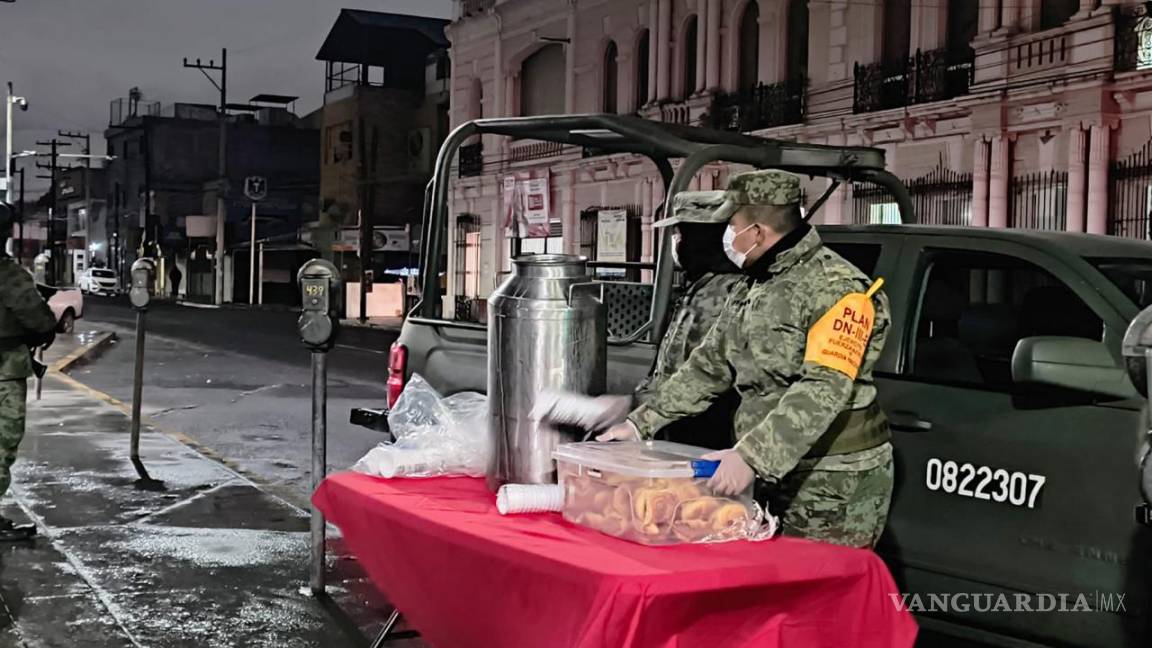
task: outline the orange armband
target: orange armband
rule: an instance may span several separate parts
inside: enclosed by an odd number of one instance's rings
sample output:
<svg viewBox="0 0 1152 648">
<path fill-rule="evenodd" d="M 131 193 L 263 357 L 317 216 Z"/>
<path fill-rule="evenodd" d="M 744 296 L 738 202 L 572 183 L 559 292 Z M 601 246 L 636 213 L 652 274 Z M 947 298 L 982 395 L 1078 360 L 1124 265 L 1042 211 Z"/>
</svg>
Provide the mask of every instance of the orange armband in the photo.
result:
<svg viewBox="0 0 1152 648">
<path fill-rule="evenodd" d="M 843 297 L 815 323 L 808 332 L 805 356 L 805 361 L 815 363 L 844 373 L 854 380 L 862 364 L 873 328 L 875 313 L 871 298 L 885 282 L 882 278 L 876 280 L 866 293 L 851 293 Z"/>
</svg>

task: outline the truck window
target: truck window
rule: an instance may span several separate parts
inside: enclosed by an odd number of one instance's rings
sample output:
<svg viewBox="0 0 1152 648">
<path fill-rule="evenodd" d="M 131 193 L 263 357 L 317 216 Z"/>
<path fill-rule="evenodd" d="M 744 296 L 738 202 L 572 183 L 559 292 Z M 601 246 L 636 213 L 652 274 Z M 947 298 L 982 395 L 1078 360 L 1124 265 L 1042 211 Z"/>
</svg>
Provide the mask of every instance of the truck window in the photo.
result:
<svg viewBox="0 0 1152 648">
<path fill-rule="evenodd" d="M 911 372 L 916 376 L 928 380 L 976 385 L 984 388 L 1003 390 L 1011 386 L 1011 358 L 1018 339 L 1034 336 L 1069 336 L 1100 340 L 1103 334 L 1103 321 L 1074 292 L 1049 272 L 1030 262 L 999 254 L 937 250 L 929 252 L 917 315 Z"/>
<path fill-rule="evenodd" d="M 874 272 L 882 250 L 882 245 L 878 243 L 873 244 L 859 243 L 846 243 L 825 241 L 825 245 L 839 254 L 868 276 L 874 277 Z"/>
<path fill-rule="evenodd" d="M 1152 305 L 1152 262 L 1140 259 L 1110 258 L 1090 258 L 1086 259 L 1115 285 L 1141 310 Z"/>
</svg>

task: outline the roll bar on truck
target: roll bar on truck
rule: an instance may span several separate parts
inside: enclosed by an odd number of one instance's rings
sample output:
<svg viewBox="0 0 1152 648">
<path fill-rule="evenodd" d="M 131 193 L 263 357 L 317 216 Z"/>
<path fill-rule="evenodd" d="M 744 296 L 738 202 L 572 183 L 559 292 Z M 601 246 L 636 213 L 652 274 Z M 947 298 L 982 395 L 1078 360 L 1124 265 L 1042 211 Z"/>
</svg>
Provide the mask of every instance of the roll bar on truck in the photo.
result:
<svg viewBox="0 0 1152 648">
<path fill-rule="evenodd" d="M 629 115 L 586 114 L 582 115 L 479 119 L 462 124 L 449 135 L 439 151 L 431 184 L 430 203 L 426 203 L 422 242 L 422 298 L 410 315 L 435 319 L 441 295 L 437 277 L 439 260 L 445 251 L 448 220 L 448 196 L 452 164 L 462 143 L 475 136 L 488 134 L 580 146 L 608 153 L 631 153 L 649 158 L 659 170 L 665 186 L 665 211 L 676 194 L 686 189 L 694 175 L 707 164 L 719 161 L 787 171 L 801 175 L 832 178 L 835 182 L 866 181 L 882 186 L 892 194 L 904 222 L 909 221 L 913 206 L 907 190 L 901 181 L 885 169 L 884 151 L 873 148 L 801 144 L 716 130 L 656 122 Z M 647 334 L 650 341 L 661 339 L 671 294 L 672 260 L 666 249 L 670 231 L 665 229 L 659 250 L 649 321 L 625 340 L 616 342 L 634 341 Z M 674 173 L 670 161 L 676 157 L 684 160 Z M 816 205 L 822 204 L 836 187 L 835 183 Z"/>
<path fill-rule="evenodd" d="M 463 143 L 479 135 L 496 135 L 593 149 L 600 154 L 634 154 L 653 162 L 663 181 L 666 213 L 674 195 L 686 189 L 694 175 L 710 163 L 723 162 L 788 171 L 803 176 L 830 178 L 829 188 L 808 210 L 813 214 L 843 182 L 869 182 L 887 189 L 898 208 L 903 222 L 911 221 L 912 203 L 905 185 L 885 168 L 885 151 L 873 148 L 803 144 L 704 128 L 657 122 L 630 115 L 588 114 L 481 119 L 463 123 L 441 144 L 432 179 L 426 188 L 420 251 L 420 299 L 412 308 L 388 359 L 388 406 L 392 406 L 411 373 L 419 373 L 445 396 L 464 390 L 486 392 L 486 325 L 444 319 L 439 278 L 446 252 L 453 164 Z M 671 231 L 664 228 L 657 252 L 653 284 L 629 295 L 629 299 L 650 299 L 646 309 L 640 306 L 641 317 L 609 336 L 609 390 L 627 389 L 644 377 L 666 328 L 673 290 L 673 264 L 668 248 Z M 352 414 L 352 423 L 386 431 L 386 409 L 356 408 Z M 671 161 L 681 160 L 675 171 Z"/>
</svg>

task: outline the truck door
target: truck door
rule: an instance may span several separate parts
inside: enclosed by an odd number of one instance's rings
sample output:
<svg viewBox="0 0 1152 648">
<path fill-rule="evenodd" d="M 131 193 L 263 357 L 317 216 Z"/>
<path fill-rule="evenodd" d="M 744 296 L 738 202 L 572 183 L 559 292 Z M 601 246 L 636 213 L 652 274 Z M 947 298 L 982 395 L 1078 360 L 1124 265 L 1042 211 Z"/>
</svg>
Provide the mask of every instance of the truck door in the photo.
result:
<svg viewBox="0 0 1152 648">
<path fill-rule="evenodd" d="M 1060 638 L 1072 645 L 1146 645 L 1147 575 L 1144 563 L 1150 547 L 1146 530 L 1135 523 L 1134 445 L 1142 414 L 1139 402 L 1079 392 L 1012 384 L 1011 359 L 1018 340 L 1035 335 L 1067 336 L 1115 342 L 1127 322 L 1090 284 L 1089 269 L 1015 242 L 920 236 L 906 244 L 903 266 L 913 273 L 899 369 L 880 381 L 880 400 L 891 421 L 897 453 L 897 485 L 888 530 L 878 550 L 889 561 L 905 592 L 922 596 L 925 616 L 1021 637 Z M 1046 593 L 1073 608 L 1084 593 L 1093 607 L 1117 607 L 1122 594 L 1125 612 L 1058 613 L 983 612 L 1003 594 L 1016 607 L 1016 593 Z M 1049 600 L 1031 596 L 1028 604 L 1041 608 Z M 928 596 L 961 594 L 943 603 Z"/>
</svg>

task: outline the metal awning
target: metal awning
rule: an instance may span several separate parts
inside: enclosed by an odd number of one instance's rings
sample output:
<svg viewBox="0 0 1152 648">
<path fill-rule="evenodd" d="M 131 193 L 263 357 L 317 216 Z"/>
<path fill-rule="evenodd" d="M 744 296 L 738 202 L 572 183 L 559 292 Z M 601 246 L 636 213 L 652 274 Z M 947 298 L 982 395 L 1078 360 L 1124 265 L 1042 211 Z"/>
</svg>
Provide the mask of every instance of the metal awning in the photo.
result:
<svg viewBox="0 0 1152 648">
<path fill-rule="evenodd" d="M 451 21 L 442 19 L 354 9 L 342 9 L 336 21 L 316 56 L 316 60 L 384 66 L 419 57 L 421 61 L 428 53 L 450 46 L 443 30 Z"/>
</svg>

